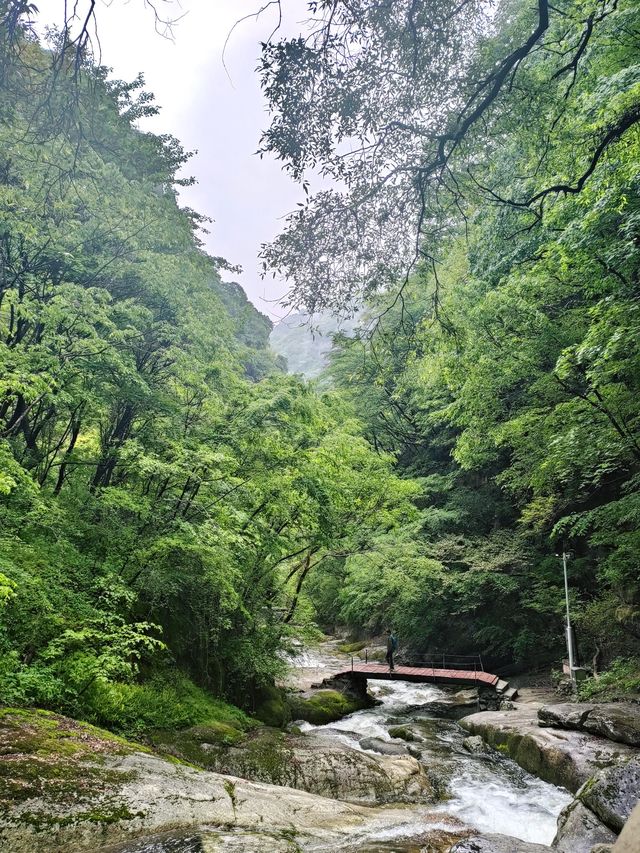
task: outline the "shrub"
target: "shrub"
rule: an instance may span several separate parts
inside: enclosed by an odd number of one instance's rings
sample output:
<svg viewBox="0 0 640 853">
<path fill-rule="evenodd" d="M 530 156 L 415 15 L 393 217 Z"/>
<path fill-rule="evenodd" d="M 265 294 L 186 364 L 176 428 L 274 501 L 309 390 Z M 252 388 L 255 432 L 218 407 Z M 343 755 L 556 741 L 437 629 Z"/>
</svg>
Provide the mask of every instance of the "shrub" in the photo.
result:
<svg viewBox="0 0 640 853">
<path fill-rule="evenodd" d="M 612 700 L 629 698 L 640 694 L 640 658 L 617 658 L 612 663 L 608 670 L 597 677 L 592 677 L 583 682 L 579 687 L 579 699 L 584 700 L 594 699 L 605 700 Z"/>
</svg>

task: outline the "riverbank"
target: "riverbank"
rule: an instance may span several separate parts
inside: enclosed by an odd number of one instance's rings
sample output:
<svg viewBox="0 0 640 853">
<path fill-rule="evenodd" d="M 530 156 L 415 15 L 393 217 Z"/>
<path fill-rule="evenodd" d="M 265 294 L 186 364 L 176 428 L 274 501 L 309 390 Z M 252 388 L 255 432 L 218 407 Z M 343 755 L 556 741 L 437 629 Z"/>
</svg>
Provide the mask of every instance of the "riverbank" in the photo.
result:
<svg viewBox="0 0 640 853">
<path fill-rule="evenodd" d="M 46 712 L 4 709 L 0 717 L 3 755 L 0 791 L 0 849 L 5 853 L 82 853 L 127 840 L 171 832 L 173 841 L 180 841 L 182 832 L 211 826 L 223 831 L 256 835 L 249 848 L 270 851 L 275 837 L 283 849 L 319 850 L 337 847 L 345 850 L 368 834 L 374 839 L 389 832 L 413 834 L 432 828 L 441 835 L 449 835 L 448 844 L 467 833 L 459 821 L 448 819 L 428 807 L 364 807 L 279 786 L 263 784 L 214 773 L 154 755 L 143 747 L 113 737 L 107 732 Z"/>
<path fill-rule="evenodd" d="M 252 853 L 295 853 L 332 850 L 342 853 L 442 853 L 475 851 L 521 853 L 539 849 L 559 853 L 590 853 L 594 842 L 612 843 L 628 815 L 635 787 L 640 787 L 629 760 L 639 752 L 629 744 L 612 742 L 583 730 L 587 715 L 575 715 L 570 706 L 552 705 L 538 718 L 548 694 L 524 695 L 510 710 L 469 714 L 478 704 L 474 691 L 395 682 L 370 682 L 371 701 L 363 709 L 331 722 L 292 721 L 284 731 L 252 723 L 239 730 L 199 726 L 179 732 L 158 733 L 151 747 L 128 742 L 95 728 L 45 712 L 6 710 L 0 712 L 0 851 L 8 853 L 112 853 L 205 853 L 222 850 Z M 319 694 L 312 687 L 345 663 L 333 643 L 323 649 L 299 655 L 286 687 L 297 702 L 309 702 Z M 617 735 L 627 740 L 635 738 L 627 715 L 618 714 Z M 603 716 L 602 706 L 592 712 L 590 726 L 611 727 L 614 715 Z M 628 797 L 604 797 L 603 792 L 630 790 Z M 605 775 L 610 769 L 628 774 L 620 779 Z M 578 794 L 575 798 L 557 782 L 563 782 Z M 466 713 L 462 728 L 455 720 Z"/>
</svg>

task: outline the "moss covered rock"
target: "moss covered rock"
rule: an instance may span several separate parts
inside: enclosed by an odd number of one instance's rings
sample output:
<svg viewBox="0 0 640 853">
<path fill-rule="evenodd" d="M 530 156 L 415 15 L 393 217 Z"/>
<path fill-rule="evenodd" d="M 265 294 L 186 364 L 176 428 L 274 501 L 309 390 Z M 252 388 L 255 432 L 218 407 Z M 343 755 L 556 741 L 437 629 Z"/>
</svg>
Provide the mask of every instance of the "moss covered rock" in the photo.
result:
<svg viewBox="0 0 640 853">
<path fill-rule="evenodd" d="M 352 696 L 346 696 L 337 690 L 319 690 L 308 698 L 298 697 L 290 697 L 289 704 L 293 718 L 304 720 L 315 725 L 322 725 L 334 722 L 349 714 L 367 707 L 367 703 Z"/>
<path fill-rule="evenodd" d="M 108 756 L 124 756 L 137 750 L 146 751 L 145 747 L 131 743 L 87 724 L 79 723 L 48 711 L 4 708 L 0 710 L 0 811 L 37 798 L 50 799 L 52 805 L 90 801 L 107 786 L 120 780 L 120 775 L 111 773 L 105 766 L 104 759 Z M 95 811 L 94 819 L 99 822 L 111 820 L 113 815 L 119 812 L 119 805 L 114 801 L 106 808 Z M 46 808 L 30 814 L 34 824 L 46 825 L 47 819 Z M 78 775 L 78 763 L 91 760 L 91 764 L 82 775 Z"/>
<path fill-rule="evenodd" d="M 338 646 L 338 650 L 343 653 L 348 654 L 353 654 L 364 650 L 367 645 L 367 641 L 358 641 L 349 643 Z"/>
<path fill-rule="evenodd" d="M 273 686 L 262 688 L 256 707 L 255 713 L 255 717 L 267 726 L 278 728 L 282 728 L 293 719 L 290 705 L 284 692 L 278 688 Z"/>
<path fill-rule="evenodd" d="M 388 732 L 391 737 L 401 739 L 408 742 L 413 742 L 418 739 L 414 733 L 408 727 L 402 726 L 393 726 L 388 729 Z"/>
<path fill-rule="evenodd" d="M 0 850 L 12 853 L 92 853 L 104 847 L 169 832 L 176 836 L 203 826 L 226 833 L 230 826 L 241 832 L 259 831 L 301 846 L 310 842 L 332 848 L 347 837 L 360 838 L 368 826 L 393 827 L 406 818 L 404 808 L 377 809 L 345 803 L 301 791 L 232 778 L 165 759 L 95 728 L 56 715 L 40 712 L 0 710 L 0 777 L 2 781 L 2 802 L 0 806 Z M 369 780 L 376 791 L 385 785 L 390 792 L 403 788 L 417 801 L 428 798 L 428 789 L 423 787 L 421 768 L 405 759 L 403 764 L 369 770 L 359 776 L 362 786 Z M 307 752 L 315 767 L 323 749 L 315 744 Z M 340 773 L 346 762 L 335 759 L 335 770 Z M 288 850 L 287 845 L 273 845 L 264 850 Z M 276 732 L 274 744 L 285 735 Z M 217 744 L 208 744 L 214 750 L 225 748 Z"/>
</svg>

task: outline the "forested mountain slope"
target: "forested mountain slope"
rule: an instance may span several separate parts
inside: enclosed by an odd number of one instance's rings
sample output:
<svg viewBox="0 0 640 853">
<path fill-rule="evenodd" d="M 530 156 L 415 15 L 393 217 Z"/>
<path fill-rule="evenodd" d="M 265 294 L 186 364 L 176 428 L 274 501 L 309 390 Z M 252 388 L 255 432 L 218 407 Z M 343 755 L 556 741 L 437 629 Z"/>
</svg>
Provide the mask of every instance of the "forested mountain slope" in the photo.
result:
<svg viewBox="0 0 640 853">
<path fill-rule="evenodd" d="M 338 178 L 341 185 L 310 197 L 264 254 L 267 264 L 293 278 L 291 295 L 316 310 L 353 303 L 366 296 L 370 314 L 381 318 L 373 334 L 338 342 L 331 374 L 352 400 L 376 449 L 395 455 L 399 473 L 421 485 L 420 520 L 411 528 L 380 537 L 366 555 L 355 555 L 317 579 L 312 595 L 321 615 L 328 619 L 336 596 L 342 604 L 338 616 L 359 631 L 377 630 L 392 620 L 406 643 L 421 649 L 480 650 L 503 662 L 559 659 L 563 649 L 562 549 L 568 549 L 572 606 L 584 661 L 604 663 L 620 656 L 630 684 L 640 687 L 640 407 L 640 21 L 638 3 L 502 3 L 486 18 L 481 4 L 399 3 L 389 15 L 365 0 L 315 14 L 313 36 L 304 42 L 283 40 L 265 47 L 262 71 L 274 118 L 263 139 L 264 149 L 277 154 L 300 180 L 311 167 Z"/>
<path fill-rule="evenodd" d="M 274 325 L 270 335 L 270 344 L 274 351 L 285 359 L 288 371 L 293 374 L 300 374 L 307 379 L 318 378 L 328 366 L 334 335 L 338 333 L 351 334 L 356 324 L 354 319 L 339 319 L 328 312 L 311 317 L 305 313 L 295 312 L 288 315 Z"/>
<path fill-rule="evenodd" d="M 297 608 L 302 581 L 318 560 L 363 549 L 372 531 L 390 528 L 411 513 L 414 487 L 391 474 L 391 459 L 373 453 L 349 407 L 336 398 L 321 397 L 277 368 L 268 346 L 270 322 L 252 307 L 239 287 L 222 283 L 218 261 L 204 254 L 199 238 L 200 216 L 178 206 L 176 171 L 186 159 L 177 140 L 138 131 L 135 121 L 155 108 L 139 83 L 115 82 L 62 38 L 45 51 L 38 43 L 23 12 L 0 20 L 0 656 L 0 698 L 5 703 L 39 705 L 136 733 L 155 726 L 186 725 L 211 716 L 211 694 L 249 706 L 282 665 L 278 656 Z"/>
<path fill-rule="evenodd" d="M 43 48 L 33 32 L 31 4 L 9 3 L 0 18 L 0 699 L 6 703 L 38 705 L 136 734 L 211 718 L 215 696 L 252 708 L 282 668 L 282 653 L 293 630 L 341 624 L 362 635 L 394 624 L 404 649 L 480 652 L 497 665 L 558 664 L 563 654 L 563 586 L 558 550 L 569 549 L 571 600 L 584 658 L 614 665 L 624 686 L 637 690 L 640 629 L 640 412 L 640 90 L 638 5 L 630 1 L 530 5 L 508 0 L 489 18 L 484 3 L 398 2 L 390 14 L 368 1 L 308 4 L 318 23 L 308 41 L 277 39 L 265 45 L 261 73 L 274 118 L 262 144 L 302 181 L 308 167 L 335 178 L 337 188 L 308 198 L 264 257 L 266 266 L 291 278 L 293 307 L 350 314 L 365 303 L 367 332 L 336 339 L 326 392 L 286 374 L 269 346 L 270 322 L 252 307 L 238 286 L 221 281 L 225 263 L 202 250 L 199 214 L 179 206 L 177 172 L 187 158 L 177 140 L 140 131 L 137 120 L 156 108 L 140 82 L 116 82 L 65 34 Z"/>
</svg>

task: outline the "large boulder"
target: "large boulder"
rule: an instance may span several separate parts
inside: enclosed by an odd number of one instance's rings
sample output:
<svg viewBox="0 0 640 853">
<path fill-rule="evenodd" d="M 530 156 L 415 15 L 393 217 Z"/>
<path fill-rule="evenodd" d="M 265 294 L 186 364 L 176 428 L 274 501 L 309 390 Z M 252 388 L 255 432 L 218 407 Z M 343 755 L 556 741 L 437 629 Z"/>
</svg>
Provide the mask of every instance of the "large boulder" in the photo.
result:
<svg viewBox="0 0 640 853">
<path fill-rule="evenodd" d="M 286 844 L 267 846 L 270 835 L 295 842 L 291 850 L 334 849 L 337 843 L 350 839 L 357 845 L 368 831 L 383 832 L 407 822 L 407 807 L 377 807 L 348 804 L 302 791 L 257 783 L 198 769 L 154 755 L 92 727 L 55 715 L 29 711 L 0 710 L 0 850 L 12 853 L 94 853 L 105 846 L 165 833 L 197 832 L 197 828 L 205 826 L 215 833 L 227 833 L 231 828 L 240 833 L 258 834 L 260 851 L 287 851 Z M 426 824 L 432 814 L 427 806 L 414 805 L 411 810 L 412 820 Z"/>
<path fill-rule="evenodd" d="M 523 841 L 514 837 L 495 834 L 487 834 L 480 836 L 476 836 L 460 841 L 452 847 L 450 853 L 551 853 L 551 847 Z"/>
<path fill-rule="evenodd" d="M 270 729 L 263 729 L 250 734 L 241 742 L 226 746 L 207 740 L 202 726 L 173 735 L 173 742 L 164 741 L 164 749 L 174 755 L 214 771 L 254 781 L 290 787 L 351 802 L 374 803 L 405 802 L 432 802 L 435 798 L 427 775 L 417 760 L 407 755 L 405 745 L 379 741 L 390 749 L 389 754 L 372 755 L 315 734 L 296 736 Z"/>
<path fill-rule="evenodd" d="M 357 711 L 371 706 L 374 702 L 365 692 L 360 697 L 356 690 L 351 691 L 331 689 L 312 691 L 305 695 L 291 695 L 287 698 L 292 718 L 306 721 L 314 725 L 324 725 L 338 720 Z"/>
<path fill-rule="evenodd" d="M 539 709 L 538 716 L 540 725 L 588 732 L 613 741 L 634 746 L 640 746 L 640 704 L 626 702 L 614 703 L 590 704 L 562 703 L 555 705 L 546 705 Z"/>
<path fill-rule="evenodd" d="M 621 832 L 632 811 L 640 799 L 640 758 L 636 757 L 621 766 L 608 768 L 597 774 L 582 787 L 577 795 L 578 799 L 606 825 L 617 834 Z"/>
<path fill-rule="evenodd" d="M 558 830 L 552 845 L 559 853 L 591 853 L 593 847 L 597 844 L 612 844 L 616 839 L 616 834 L 603 823 L 599 819 L 591 810 L 584 806 L 580 800 L 576 799 L 562 811 L 558 819 Z"/>
<path fill-rule="evenodd" d="M 539 703 L 517 705 L 515 710 L 477 713 L 462 719 L 459 723 L 472 734 L 480 734 L 487 743 L 511 757 L 526 770 L 551 783 L 565 787 L 574 793 L 601 768 L 621 764 L 636 755 L 636 749 L 624 744 L 614 744 L 586 732 L 563 730 L 538 726 Z"/>
<path fill-rule="evenodd" d="M 589 712 L 595 706 L 591 705 L 574 703 L 558 703 L 556 704 L 544 705 L 538 709 L 537 713 L 539 725 L 544 726 L 577 730 L 581 730 L 585 719 Z"/>
</svg>

